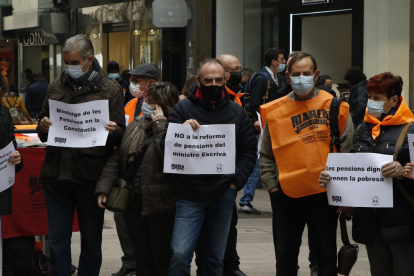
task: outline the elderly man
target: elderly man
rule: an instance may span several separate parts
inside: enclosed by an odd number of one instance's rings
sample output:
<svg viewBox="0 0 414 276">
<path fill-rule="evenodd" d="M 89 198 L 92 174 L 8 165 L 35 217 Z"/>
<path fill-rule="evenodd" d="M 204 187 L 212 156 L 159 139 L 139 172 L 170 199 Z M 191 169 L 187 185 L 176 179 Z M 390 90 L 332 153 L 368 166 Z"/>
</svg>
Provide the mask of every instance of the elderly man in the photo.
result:
<svg viewBox="0 0 414 276">
<path fill-rule="evenodd" d="M 131 82 L 129 88 L 130 92 L 134 98 L 126 104 L 125 109 L 125 114 L 127 122 L 129 123 L 137 116 L 141 115 L 141 107 L 146 90 L 149 85 L 156 82 L 160 81 L 160 77 L 161 73 L 159 68 L 155 64 L 149 63 L 144 64 L 140 64 L 131 70 L 127 73 L 131 75 Z"/>
<path fill-rule="evenodd" d="M 196 247 L 201 228 L 203 228 L 204 257 L 202 270 L 197 274 L 212 276 L 223 276 L 223 259 L 237 191 L 242 189 L 254 166 L 256 151 L 256 143 L 255 134 L 248 117 L 241 106 L 231 101 L 225 89 L 225 70 L 218 59 L 207 59 L 202 62 L 198 70 L 197 84 L 198 88 L 196 92 L 189 95 L 187 99 L 180 101 L 173 110 L 168 120 L 174 123 L 189 124 L 195 131 L 200 125 L 215 124 L 235 124 L 236 138 L 233 142 L 236 146 L 236 174 L 209 175 L 181 175 L 176 179 L 178 200 L 172 242 L 173 255 L 170 270 L 170 276 L 183 276 L 190 275 L 190 267 L 193 254 Z"/>
<path fill-rule="evenodd" d="M 337 208 L 328 204 L 326 190 L 318 187 L 319 174 L 325 167 L 331 141 L 328 114 L 333 96 L 326 92 L 318 89 L 314 86 L 319 74 L 314 56 L 304 52 L 298 52 L 291 60 L 287 68 L 286 77 L 293 90 L 286 96 L 265 105 L 261 106 L 261 115 L 266 121 L 263 133 L 262 147 L 260 153 L 261 180 L 269 192 L 273 211 L 273 229 L 275 242 L 277 275 L 296 275 L 298 256 L 303 231 L 306 224 L 313 239 L 318 262 L 320 275 L 336 275 L 336 260 L 337 253 L 336 246 Z M 340 105 L 338 120 L 340 132 L 341 152 L 348 152 L 352 146 L 353 127 L 348 104 L 344 102 Z M 299 157 L 296 152 L 302 153 Z"/>
<path fill-rule="evenodd" d="M 72 226 L 75 208 L 76 209 L 81 233 L 81 251 L 78 270 L 78 275 L 98 276 L 102 260 L 101 247 L 104 210 L 98 207 L 94 194 L 95 186 L 101 174 L 103 168 L 113 149 L 121 140 L 125 127 L 123 106 L 122 89 L 116 81 L 105 78 L 98 62 L 95 58 L 93 46 L 90 39 L 82 34 L 67 39 L 62 49 L 62 57 L 67 68 L 61 75 L 50 84 L 40 116 L 40 120 L 37 130 L 39 137 L 43 142 L 47 141 L 48 134 L 51 123 L 49 117 L 49 99 L 75 104 L 104 99 L 108 99 L 110 121 L 105 128 L 110 132 L 105 146 L 86 148 L 69 148 L 46 146 L 46 155 L 40 175 L 40 180 L 43 184 L 47 208 L 51 266 L 51 275 L 71 275 L 71 255 L 70 242 L 72 234 Z"/>
</svg>

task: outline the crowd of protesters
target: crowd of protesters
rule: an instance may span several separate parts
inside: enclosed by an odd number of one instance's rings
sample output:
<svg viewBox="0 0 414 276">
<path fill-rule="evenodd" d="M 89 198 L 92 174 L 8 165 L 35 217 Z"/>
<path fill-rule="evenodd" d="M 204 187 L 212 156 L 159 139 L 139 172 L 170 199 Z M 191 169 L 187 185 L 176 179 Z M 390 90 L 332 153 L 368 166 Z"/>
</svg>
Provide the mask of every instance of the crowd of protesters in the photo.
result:
<svg viewBox="0 0 414 276">
<path fill-rule="evenodd" d="M 196 76 L 190 76 L 181 92 L 171 83 L 162 81 L 160 68 L 148 62 L 123 73 L 115 60 L 107 63 L 106 74 L 95 57 L 91 40 L 82 34 L 67 39 L 62 48 L 62 57 L 67 69 L 48 86 L 41 109 L 35 99 L 29 97 L 31 106 L 28 113 L 17 96 L 17 90 L 0 76 L 3 103 L 8 109 L 19 105 L 28 120 L 38 119 L 37 133 L 42 142 L 46 142 L 51 124 L 49 100 L 77 104 L 107 99 L 109 107 L 109 122 L 105 127 L 109 134 L 105 146 L 72 148 L 48 146 L 40 177 L 47 203 L 51 275 L 71 275 L 71 228 L 76 210 L 82 239 L 78 275 L 99 275 L 102 259 L 101 245 L 104 211 L 115 183 L 119 177 L 131 186 L 132 201 L 123 213 L 115 213 L 116 227 L 123 252 L 121 269 L 113 276 L 142 275 L 146 276 L 189 275 L 194 252 L 198 275 L 245 275 L 240 268 L 240 259 L 236 250 L 238 212 L 262 215 L 252 204 L 257 186 L 262 184 L 268 192 L 272 208 L 272 224 L 276 263 L 276 275 L 298 275 L 298 256 L 305 225 L 309 232 L 310 276 L 337 276 L 337 226 L 340 213 L 353 221 L 353 240 L 366 245 L 372 276 L 414 275 L 414 215 L 411 201 L 414 194 L 413 169 L 406 136 L 401 147 L 395 148 L 400 134 L 414 133 L 414 116 L 402 95 L 403 79 L 389 72 L 379 74 L 368 79 L 360 68 L 349 68 L 344 77 L 351 88 L 348 102 L 339 102 L 337 123 L 340 134 L 337 147 L 332 146 L 330 120 L 311 120 L 307 114 L 314 110 L 329 114 L 333 98 L 339 96 L 329 75 L 322 75 L 312 54 L 300 51 L 289 53 L 286 61 L 284 50 L 272 48 L 265 51 L 263 68 L 258 73 L 243 67 L 238 59 L 230 53 L 201 61 Z M 329 206 L 326 187 L 330 185 L 330 174 L 325 169 L 329 152 L 348 153 L 366 152 L 394 155 L 394 161 L 382 165 L 382 177 L 393 179 L 394 208 L 365 208 Z M 235 126 L 235 139 L 229 142 L 235 145 L 235 174 L 166 174 L 163 170 L 166 134 L 171 123 L 189 125 L 195 132 L 203 125 L 231 124 Z M 12 141 L 13 117 L 2 107 L 3 146 Z M 35 83 L 26 89 L 27 93 L 43 89 L 45 84 Z M 10 160 L 21 170 L 20 154 L 15 152 Z M 300 116 L 301 130 L 294 122 L 294 116 Z M 243 190 L 239 204 L 235 203 L 237 192 Z M 44 82 L 44 75 L 38 73 L 37 82 Z M 311 142 L 303 137 L 315 137 Z M 258 149 L 259 135 L 262 143 Z M 2 192 L 0 197 L 9 195 Z"/>
</svg>

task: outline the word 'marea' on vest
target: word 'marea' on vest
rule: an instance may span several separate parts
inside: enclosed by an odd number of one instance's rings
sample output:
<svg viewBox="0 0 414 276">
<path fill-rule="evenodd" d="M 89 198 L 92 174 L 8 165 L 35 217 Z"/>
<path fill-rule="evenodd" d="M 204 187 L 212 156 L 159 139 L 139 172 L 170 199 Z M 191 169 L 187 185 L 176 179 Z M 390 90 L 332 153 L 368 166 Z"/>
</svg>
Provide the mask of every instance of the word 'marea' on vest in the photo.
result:
<svg viewBox="0 0 414 276">
<path fill-rule="evenodd" d="M 300 114 L 291 116 L 292 127 L 297 129 L 294 132 L 299 133 L 305 128 L 312 125 L 323 124 L 327 126 L 329 126 L 328 117 L 329 119 L 329 114 L 327 110 L 325 109 L 314 109 L 316 110 L 311 110 Z"/>
<path fill-rule="evenodd" d="M 318 180 L 320 172 L 324 170 L 330 149 L 330 122 L 329 118 L 332 95 L 324 91 L 321 91 L 315 98 L 304 101 L 294 101 L 287 97 L 284 97 L 264 105 L 260 107 L 262 118 L 266 120 L 271 140 L 273 154 L 275 158 L 276 164 L 279 172 L 278 179 L 280 186 L 286 195 L 293 198 L 297 198 L 320 193 L 327 191 L 318 186 Z M 338 116 L 338 124 L 341 135 L 344 130 L 347 122 L 349 111 L 349 105 L 346 103 L 341 103 Z M 298 158 L 297 152 L 301 154 L 301 158 Z"/>
</svg>

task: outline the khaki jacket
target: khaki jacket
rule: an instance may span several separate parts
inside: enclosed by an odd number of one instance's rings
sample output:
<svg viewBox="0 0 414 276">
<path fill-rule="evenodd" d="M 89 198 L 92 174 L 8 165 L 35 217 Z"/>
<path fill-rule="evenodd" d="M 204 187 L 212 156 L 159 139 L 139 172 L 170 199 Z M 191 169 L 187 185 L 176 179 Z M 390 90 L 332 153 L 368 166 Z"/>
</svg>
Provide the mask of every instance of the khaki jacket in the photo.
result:
<svg viewBox="0 0 414 276">
<path fill-rule="evenodd" d="M 139 168 L 141 171 L 141 194 L 135 196 L 142 196 L 143 203 L 142 210 L 142 216 L 163 215 L 174 212 L 176 203 L 176 191 L 174 183 L 175 179 L 174 175 L 163 173 L 164 157 L 164 153 L 161 146 L 161 140 L 164 135 L 166 124 L 166 120 L 158 120 L 152 124 L 152 132 L 153 141 L 146 151 Z M 127 127 L 120 147 L 115 150 L 106 165 L 95 190 L 95 194 L 109 194 L 116 178 L 121 177 L 125 180 L 128 180 L 127 164 L 129 147 L 136 130 L 141 126 L 144 116 L 140 116 L 134 118 Z"/>
</svg>

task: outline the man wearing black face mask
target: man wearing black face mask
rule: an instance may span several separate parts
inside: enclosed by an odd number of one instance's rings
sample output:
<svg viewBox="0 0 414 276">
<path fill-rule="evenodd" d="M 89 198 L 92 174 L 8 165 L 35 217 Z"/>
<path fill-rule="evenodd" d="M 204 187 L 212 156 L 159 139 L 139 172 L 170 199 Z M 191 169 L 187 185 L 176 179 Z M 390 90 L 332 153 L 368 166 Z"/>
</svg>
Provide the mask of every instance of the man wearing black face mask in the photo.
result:
<svg viewBox="0 0 414 276">
<path fill-rule="evenodd" d="M 240 93 L 242 88 L 241 84 L 242 76 L 242 69 L 240 61 L 236 57 L 232 55 L 226 54 L 218 56 L 218 60 L 223 64 L 225 70 L 226 86 L 227 93 L 229 94 L 231 100 L 235 102 L 240 105 L 242 105 L 241 100 L 242 93 Z"/>
<path fill-rule="evenodd" d="M 236 144 L 236 169 L 235 174 L 201 175 L 177 175 L 176 183 L 178 200 L 171 247 L 173 251 L 170 269 L 170 276 L 177 276 L 190 275 L 190 267 L 193 254 L 200 236 L 203 244 L 203 266 L 197 271 L 198 275 L 223 276 L 223 260 L 237 191 L 243 188 L 254 166 L 256 154 L 256 137 L 249 118 L 241 106 L 231 101 L 229 96 L 225 89 L 225 71 L 219 59 L 206 59 L 199 65 L 197 81 L 198 89 L 193 93 L 189 93 L 188 97 L 177 104 L 174 108 L 168 120 L 173 123 L 188 124 L 195 130 L 201 125 L 222 124 L 234 124 L 236 133 L 235 141 L 228 141 Z"/>
</svg>

